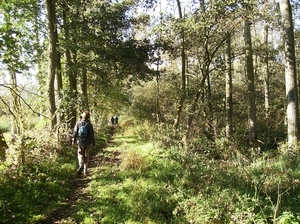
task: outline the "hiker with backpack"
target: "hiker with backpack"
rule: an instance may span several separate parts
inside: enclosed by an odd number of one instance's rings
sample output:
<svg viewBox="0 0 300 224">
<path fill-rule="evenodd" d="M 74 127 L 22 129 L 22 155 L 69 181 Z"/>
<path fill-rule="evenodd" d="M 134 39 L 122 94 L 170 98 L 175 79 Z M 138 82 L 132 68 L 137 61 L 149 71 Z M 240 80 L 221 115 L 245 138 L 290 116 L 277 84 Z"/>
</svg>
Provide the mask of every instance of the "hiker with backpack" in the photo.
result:
<svg viewBox="0 0 300 224">
<path fill-rule="evenodd" d="M 90 115 L 88 111 L 84 111 L 81 115 L 81 120 L 77 122 L 74 128 L 72 139 L 72 143 L 74 146 L 77 142 L 78 149 L 77 153 L 78 159 L 79 168 L 77 169 L 77 173 L 78 175 L 82 174 L 82 170 L 84 173 L 84 175 L 86 175 L 89 161 L 89 155 L 90 145 L 95 146 L 95 142 L 94 131 L 93 126 L 90 121 Z"/>
</svg>

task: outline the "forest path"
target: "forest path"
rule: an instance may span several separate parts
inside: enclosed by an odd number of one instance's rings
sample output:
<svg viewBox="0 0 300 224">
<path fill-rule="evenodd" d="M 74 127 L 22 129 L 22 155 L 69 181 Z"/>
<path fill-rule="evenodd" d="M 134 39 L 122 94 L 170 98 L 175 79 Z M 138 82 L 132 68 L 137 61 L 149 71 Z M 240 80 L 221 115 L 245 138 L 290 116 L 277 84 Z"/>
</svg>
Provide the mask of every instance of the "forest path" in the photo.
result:
<svg viewBox="0 0 300 224">
<path fill-rule="evenodd" d="M 89 195 L 89 186 L 92 181 L 98 179 L 101 173 L 101 169 L 104 169 L 104 167 L 117 167 L 120 163 L 120 159 L 117 157 L 121 154 L 117 151 L 106 151 L 106 148 L 114 147 L 115 144 L 114 139 L 114 130 L 112 127 L 110 135 L 110 138 L 106 146 L 102 147 L 95 147 L 91 149 L 90 154 L 88 173 L 86 176 L 77 176 L 72 180 L 72 184 L 73 188 L 72 193 L 65 201 L 63 205 L 59 208 L 53 211 L 43 223 L 53 223 L 58 224 L 67 223 L 71 224 L 75 223 L 79 223 L 77 216 L 78 212 L 82 209 L 81 204 L 90 204 L 87 202 L 95 200 Z"/>
</svg>

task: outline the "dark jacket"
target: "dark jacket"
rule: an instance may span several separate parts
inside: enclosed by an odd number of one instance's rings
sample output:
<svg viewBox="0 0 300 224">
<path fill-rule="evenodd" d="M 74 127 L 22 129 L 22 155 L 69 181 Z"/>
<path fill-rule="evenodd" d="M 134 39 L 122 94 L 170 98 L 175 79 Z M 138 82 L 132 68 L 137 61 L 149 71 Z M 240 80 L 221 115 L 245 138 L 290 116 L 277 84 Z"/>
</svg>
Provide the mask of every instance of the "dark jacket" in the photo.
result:
<svg viewBox="0 0 300 224">
<path fill-rule="evenodd" d="M 73 144 L 76 141 L 78 145 L 87 146 L 91 144 L 94 146 L 95 146 L 95 142 L 94 131 L 93 126 L 89 120 L 81 120 L 77 122 L 74 128 L 73 135 L 73 140 L 72 138 Z M 87 137 L 83 138 L 79 137 L 78 134 L 79 128 L 82 122 L 87 122 Z"/>
</svg>

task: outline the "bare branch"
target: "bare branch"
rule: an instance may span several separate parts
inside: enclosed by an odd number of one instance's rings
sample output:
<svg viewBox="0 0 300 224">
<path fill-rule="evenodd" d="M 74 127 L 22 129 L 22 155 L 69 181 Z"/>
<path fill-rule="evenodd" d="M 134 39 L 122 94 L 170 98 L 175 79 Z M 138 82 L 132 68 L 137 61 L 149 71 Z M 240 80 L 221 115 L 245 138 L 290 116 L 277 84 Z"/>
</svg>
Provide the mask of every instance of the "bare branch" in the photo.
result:
<svg viewBox="0 0 300 224">
<path fill-rule="evenodd" d="M 43 114 L 35 111 L 34 108 L 30 107 L 32 106 L 28 104 L 25 99 L 21 96 L 19 92 L 18 92 L 14 89 L 7 85 L 0 84 L 0 86 L 4 87 L 10 90 L 11 91 L 13 91 L 24 103 L 31 111 L 39 116 L 42 116 L 47 119 L 51 120 L 52 119 Z M 6 104 L 2 98 L 1 97 L 1 101 L 9 108 L 9 107 L 7 104 L 7 102 Z M 9 109 L 10 112 L 13 116 L 13 112 Z"/>
</svg>

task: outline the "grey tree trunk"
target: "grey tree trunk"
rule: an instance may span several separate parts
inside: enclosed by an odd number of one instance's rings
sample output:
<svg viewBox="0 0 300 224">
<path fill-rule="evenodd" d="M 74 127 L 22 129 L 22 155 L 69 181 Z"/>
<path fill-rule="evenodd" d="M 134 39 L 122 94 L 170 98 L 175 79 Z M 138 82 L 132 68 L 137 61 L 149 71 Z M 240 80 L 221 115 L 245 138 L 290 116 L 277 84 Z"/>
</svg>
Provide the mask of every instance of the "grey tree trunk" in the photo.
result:
<svg viewBox="0 0 300 224">
<path fill-rule="evenodd" d="M 269 116 L 270 101 L 269 84 L 269 53 L 268 40 L 268 36 L 269 30 L 267 25 L 265 28 L 265 36 L 266 54 L 265 62 L 266 64 L 266 72 L 264 76 L 264 89 L 265 107 L 265 117 L 268 118 Z"/>
<path fill-rule="evenodd" d="M 283 27 L 283 32 L 285 47 L 285 74 L 286 96 L 287 110 L 286 112 L 287 116 L 288 142 L 289 146 L 293 146 L 297 144 L 299 137 L 299 120 L 297 88 L 296 60 L 295 55 L 295 51 L 294 36 L 292 15 L 291 8 L 289 0 L 281 0 L 279 1 Z"/>
<path fill-rule="evenodd" d="M 256 143 L 257 134 L 256 133 L 256 118 L 255 89 L 254 78 L 253 59 L 252 44 L 251 37 L 250 20 L 247 18 L 245 20 L 245 28 L 244 34 L 245 48 L 246 68 L 248 89 L 248 123 L 249 139 L 249 143 L 252 144 Z"/>
</svg>

